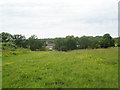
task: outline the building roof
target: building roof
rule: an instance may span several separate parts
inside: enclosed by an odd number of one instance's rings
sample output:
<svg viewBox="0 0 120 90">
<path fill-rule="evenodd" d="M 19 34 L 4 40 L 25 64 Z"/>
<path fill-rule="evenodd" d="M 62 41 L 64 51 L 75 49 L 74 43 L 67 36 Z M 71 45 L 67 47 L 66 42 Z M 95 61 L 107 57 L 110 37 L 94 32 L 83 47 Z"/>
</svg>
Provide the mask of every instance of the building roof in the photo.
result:
<svg viewBox="0 0 120 90">
<path fill-rule="evenodd" d="M 55 44 L 47 44 L 47 46 L 55 46 Z"/>
</svg>

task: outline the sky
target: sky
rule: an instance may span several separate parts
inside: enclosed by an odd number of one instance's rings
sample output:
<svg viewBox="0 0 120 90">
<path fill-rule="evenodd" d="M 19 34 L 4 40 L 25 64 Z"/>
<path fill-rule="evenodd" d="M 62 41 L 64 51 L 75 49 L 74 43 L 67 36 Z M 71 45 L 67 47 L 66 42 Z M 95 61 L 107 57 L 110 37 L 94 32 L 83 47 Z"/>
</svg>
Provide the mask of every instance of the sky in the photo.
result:
<svg viewBox="0 0 120 90">
<path fill-rule="evenodd" d="M 0 33 L 3 32 L 7 32 L 13 34 L 21 34 L 27 36 L 25 37 L 29 37 L 34 34 L 38 36 L 38 38 L 47 38 L 64 37 L 70 35 L 78 36 L 80 37 L 84 35 L 89 36 L 97 36 L 97 35 L 101 36 L 105 34 L 105 33 L 109 33 L 112 37 L 118 37 L 118 0 L 1 0 L 0 3 Z"/>
</svg>

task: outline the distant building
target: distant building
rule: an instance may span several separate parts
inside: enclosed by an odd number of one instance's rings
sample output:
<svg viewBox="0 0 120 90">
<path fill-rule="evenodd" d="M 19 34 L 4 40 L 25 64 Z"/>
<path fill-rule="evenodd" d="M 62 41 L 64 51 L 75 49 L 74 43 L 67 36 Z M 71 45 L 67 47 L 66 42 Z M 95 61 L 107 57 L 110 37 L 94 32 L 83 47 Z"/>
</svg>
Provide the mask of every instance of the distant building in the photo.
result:
<svg viewBox="0 0 120 90">
<path fill-rule="evenodd" d="M 52 50 L 55 45 L 55 44 L 50 43 L 52 44 L 48 43 L 46 47 L 48 49 Z"/>
<path fill-rule="evenodd" d="M 48 42 L 47 41 L 44 43 L 48 45 Z"/>
<path fill-rule="evenodd" d="M 119 44 L 115 44 L 115 47 L 119 46 L 117 45 Z"/>
</svg>

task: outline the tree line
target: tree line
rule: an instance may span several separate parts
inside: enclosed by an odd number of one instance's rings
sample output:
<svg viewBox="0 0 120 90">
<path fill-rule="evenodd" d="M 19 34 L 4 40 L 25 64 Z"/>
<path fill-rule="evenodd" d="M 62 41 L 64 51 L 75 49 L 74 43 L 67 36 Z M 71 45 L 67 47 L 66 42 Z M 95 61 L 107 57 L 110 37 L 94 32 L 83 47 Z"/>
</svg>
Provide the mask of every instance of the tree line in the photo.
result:
<svg viewBox="0 0 120 90">
<path fill-rule="evenodd" d="M 27 40 L 26 37 L 24 35 L 18 34 L 13 35 L 9 33 L 3 32 L 0 34 L 2 45 L 3 46 L 2 49 L 5 49 L 10 47 L 11 48 L 18 48 L 16 47 L 23 48 L 27 48 L 32 50 L 33 51 L 37 50 L 41 50 L 45 47 L 44 46 L 43 42 L 39 39 L 38 39 L 36 35 L 31 35 Z"/>
<path fill-rule="evenodd" d="M 56 38 L 55 41 L 55 49 L 57 49 L 59 51 L 65 51 L 77 49 L 91 49 L 89 48 L 93 49 L 102 48 L 114 47 L 116 43 L 115 44 L 115 40 L 109 35 L 111 34 L 105 34 L 102 36 L 95 36 L 97 37 L 89 36 L 84 36 L 80 37 L 68 36 L 64 38 Z M 118 45 L 116 46 L 119 46 L 120 44 Z"/>
<path fill-rule="evenodd" d="M 16 48 L 16 47 L 25 48 L 31 49 L 32 51 L 41 50 L 46 50 L 45 47 L 46 46 L 45 42 L 47 41 L 51 43 L 54 43 L 55 44 L 54 49 L 60 51 L 66 51 L 78 49 L 90 49 L 105 48 L 117 46 L 120 46 L 119 38 L 112 38 L 109 33 L 102 35 L 104 36 L 94 36 L 96 37 L 90 36 L 75 37 L 73 36 L 67 36 L 64 38 L 47 39 L 37 39 L 39 38 L 35 35 L 30 36 L 27 40 L 26 37 L 24 35 L 18 34 L 13 35 L 9 33 L 3 32 L 1 33 L 0 34 L 1 40 L 3 47 L 4 50 L 5 48 L 5 46 L 13 47 Z"/>
</svg>

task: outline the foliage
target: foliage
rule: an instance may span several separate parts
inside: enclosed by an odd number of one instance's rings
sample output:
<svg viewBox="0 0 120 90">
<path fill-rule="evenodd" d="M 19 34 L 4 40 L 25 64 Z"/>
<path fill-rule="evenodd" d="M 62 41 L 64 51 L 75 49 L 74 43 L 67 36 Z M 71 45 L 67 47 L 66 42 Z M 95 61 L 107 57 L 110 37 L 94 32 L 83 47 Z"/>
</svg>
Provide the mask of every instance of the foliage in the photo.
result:
<svg viewBox="0 0 120 90">
<path fill-rule="evenodd" d="M 118 37 L 118 47 L 120 47 L 120 37 Z"/>
<path fill-rule="evenodd" d="M 89 48 L 91 42 L 90 41 L 88 37 L 84 36 L 80 38 L 79 37 L 78 44 L 78 48 L 80 49 L 84 49 Z"/>
<path fill-rule="evenodd" d="M 1 33 L 0 34 L 0 39 L 2 39 L 2 42 L 12 42 L 12 35 L 8 33 L 4 32 L 3 32 Z"/>
<path fill-rule="evenodd" d="M 115 42 L 110 35 L 111 34 L 105 34 L 102 38 L 99 43 L 100 43 L 101 48 L 106 48 L 114 46 L 114 42 Z"/>
<path fill-rule="evenodd" d="M 43 42 L 42 44 L 41 40 L 38 39 L 37 36 L 33 35 L 28 39 L 27 44 L 28 42 L 28 47 L 33 51 L 37 50 L 42 48 Z"/>
<path fill-rule="evenodd" d="M 25 36 L 19 35 L 20 34 L 16 34 L 12 36 L 13 40 L 13 41 L 18 47 L 22 47 L 25 48 L 26 46 L 26 40 Z"/>
<path fill-rule="evenodd" d="M 66 42 L 67 51 L 68 50 L 73 50 L 77 48 L 76 44 L 76 40 L 74 36 L 67 36 L 65 40 Z"/>
<path fill-rule="evenodd" d="M 111 34 L 106 34 L 103 36 L 94 36 L 96 37 L 90 36 L 75 37 L 73 36 L 67 36 L 64 38 L 57 38 L 53 39 L 53 38 L 42 39 L 38 39 L 36 35 L 33 35 L 27 39 L 26 38 L 26 37 L 20 34 L 11 35 L 11 34 L 3 32 L 3 33 L 0 34 L 0 37 L 2 37 L 2 42 L 9 42 L 13 43 L 18 47 L 23 48 L 27 48 L 32 50 L 33 51 L 37 51 L 35 50 L 39 51 L 39 50 L 41 51 L 48 50 L 44 48 L 48 45 L 47 44 L 51 43 L 50 44 L 52 43 L 55 44 L 54 49 L 60 51 L 68 51 L 78 49 L 88 49 L 105 48 L 112 47 L 118 45 L 116 46 L 120 46 L 120 44 L 118 40 L 119 39 L 114 39 L 109 35 Z"/>
<path fill-rule="evenodd" d="M 54 38 L 47 38 L 45 39 L 41 39 L 42 42 L 54 43 Z"/>
<path fill-rule="evenodd" d="M 65 44 L 65 39 L 63 38 L 56 38 L 55 41 L 55 47 L 54 48 L 59 51 L 67 51 L 67 49 L 65 45 L 66 43 Z"/>
<path fill-rule="evenodd" d="M 10 42 L 3 42 L 2 45 L 2 49 L 5 50 L 11 50 L 12 51 L 16 49 L 18 47 L 16 45 Z"/>
<path fill-rule="evenodd" d="M 45 49 L 45 46 L 43 46 L 39 49 L 36 49 L 36 51 L 48 51 L 46 47 Z"/>
<path fill-rule="evenodd" d="M 93 36 L 88 36 L 89 42 L 90 42 L 89 47 L 90 48 L 94 49 L 99 48 L 100 48 L 100 46 L 99 42 L 102 38 L 102 36 L 98 36 L 92 37 Z"/>
<path fill-rule="evenodd" d="M 99 41 L 95 40 L 91 40 L 90 44 L 90 48 L 95 49 L 100 48 Z"/>
<path fill-rule="evenodd" d="M 115 43 L 115 47 L 116 46 L 120 47 L 120 37 L 116 38 L 114 38 Z"/>
<path fill-rule="evenodd" d="M 22 48 L 26 48 L 30 49 L 34 51 L 35 50 L 41 49 L 41 50 L 45 49 L 44 50 L 46 49 L 42 47 L 44 46 L 41 46 L 44 44 L 41 42 L 42 41 L 38 39 L 36 35 L 32 35 L 32 36 L 28 38 L 30 39 L 26 39 L 26 37 L 20 34 L 11 35 L 11 34 L 3 32 L 3 33 L 0 34 L 0 36 L 2 39 L 3 45 L 3 49 L 7 49 L 7 47 L 10 51 L 10 47 L 11 49 L 12 45 L 15 46 Z M 8 44 L 7 46 L 5 45 Z M 8 43 L 5 43 L 6 42 Z"/>
<path fill-rule="evenodd" d="M 59 51 L 66 51 L 78 49 L 83 49 L 92 48 L 92 49 L 96 48 L 100 48 L 99 41 L 103 38 L 100 36 L 93 37 L 91 36 L 83 36 L 79 38 L 80 37 L 68 36 L 65 38 L 56 38 L 54 42 L 55 42 L 55 49 Z"/>
<path fill-rule="evenodd" d="M 68 36 L 65 38 L 56 38 L 55 41 L 55 49 L 59 51 L 64 51 L 73 50 L 77 48 L 76 45 L 76 41 L 74 37 L 75 36 Z"/>
</svg>

